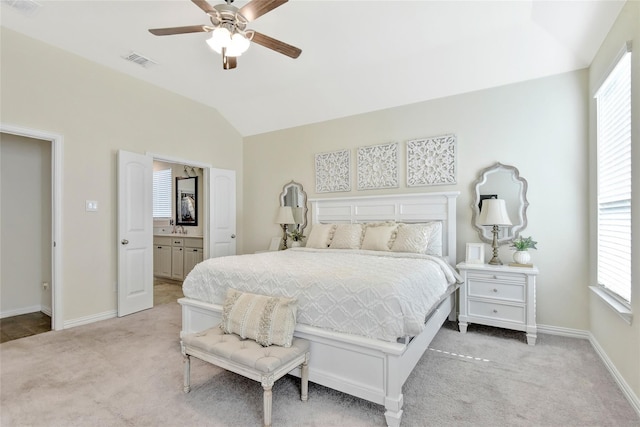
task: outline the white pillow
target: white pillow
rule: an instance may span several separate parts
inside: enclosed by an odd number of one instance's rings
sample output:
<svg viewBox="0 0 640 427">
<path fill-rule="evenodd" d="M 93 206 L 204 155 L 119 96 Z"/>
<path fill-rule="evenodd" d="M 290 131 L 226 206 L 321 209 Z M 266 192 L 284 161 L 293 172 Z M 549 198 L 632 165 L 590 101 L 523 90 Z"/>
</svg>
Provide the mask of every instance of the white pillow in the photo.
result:
<svg viewBox="0 0 640 427">
<path fill-rule="evenodd" d="M 361 248 L 361 249 L 366 250 L 389 251 L 397 228 L 397 224 L 391 225 L 374 225 L 368 224 L 365 229 L 365 233 Z"/>
<path fill-rule="evenodd" d="M 426 255 L 442 256 L 442 248 L 443 244 L 442 239 L 442 230 L 443 224 L 439 221 L 434 221 L 426 224 L 429 228 L 428 242 L 427 246 Z"/>
<path fill-rule="evenodd" d="M 334 234 L 329 247 L 332 249 L 360 249 L 361 244 L 363 228 L 362 224 L 337 224 L 335 230 Z"/>
<path fill-rule="evenodd" d="M 336 225 L 334 224 L 314 224 L 312 229 L 307 239 L 306 248 L 315 248 L 324 249 L 328 248 L 332 240 Z"/>
</svg>

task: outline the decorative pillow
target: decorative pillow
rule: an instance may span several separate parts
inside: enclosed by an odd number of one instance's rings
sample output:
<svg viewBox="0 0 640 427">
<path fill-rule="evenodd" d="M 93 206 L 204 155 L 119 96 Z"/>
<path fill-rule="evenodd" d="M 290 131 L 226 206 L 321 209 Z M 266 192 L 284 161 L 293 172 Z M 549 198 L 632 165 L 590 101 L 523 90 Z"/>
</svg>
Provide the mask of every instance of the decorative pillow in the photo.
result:
<svg viewBox="0 0 640 427">
<path fill-rule="evenodd" d="M 297 309 L 296 300 L 292 298 L 276 297 L 247 293 L 230 288 L 227 292 L 226 298 L 223 308 L 221 327 L 225 333 L 234 333 L 244 338 L 252 339 L 263 346 L 268 346 L 272 344 L 290 348 L 296 323 L 296 315 Z"/>
<path fill-rule="evenodd" d="M 307 239 L 306 248 L 315 248 L 324 249 L 328 248 L 330 244 L 334 234 L 336 226 L 335 224 L 314 224 L 312 229 Z"/>
<path fill-rule="evenodd" d="M 363 228 L 362 224 L 337 224 L 335 230 L 334 234 L 329 247 L 332 249 L 360 249 L 361 244 Z"/>
<path fill-rule="evenodd" d="M 442 256 L 442 222 L 430 222 L 425 224 L 401 224 L 399 225 L 395 241 L 393 243 L 391 250 L 395 252 L 406 252 L 419 253 L 431 255 Z"/>
<path fill-rule="evenodd" d="M 368 250 L 389 251 L 397 229 L 397 224 L 390 225 L 386 224 L 367 224 L 365 231 L 364 238 L 360 249 Z"/>
</svg>

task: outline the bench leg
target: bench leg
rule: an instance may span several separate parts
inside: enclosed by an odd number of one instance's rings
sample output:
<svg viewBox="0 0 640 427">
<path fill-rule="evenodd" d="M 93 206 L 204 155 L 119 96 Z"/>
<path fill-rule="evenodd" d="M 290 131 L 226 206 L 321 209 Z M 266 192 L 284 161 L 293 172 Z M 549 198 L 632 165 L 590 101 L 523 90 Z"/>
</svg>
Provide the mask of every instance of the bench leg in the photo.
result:
<svg viewBox="0 0 640 427">
<path fill-rule="evenodd" d="M 308 366 L 308 353 L 305 360 L 301 366 L 301 401 L 308 401 L 308 381 L 309 377 Z"/>
<path fill-rule="evenodd" d="M 187 353 L 183 356 L 184 372 L 184 386 L 183 390 L 185 394 L 190 392 L 190 357 Z"/>
<path fill-rule="evenodd" d="M 271 427 L 272 407 L 272 385 L 263 385 L 264 391 L 263 405 L 264 407 L 264 427 Z"/>
</svg>

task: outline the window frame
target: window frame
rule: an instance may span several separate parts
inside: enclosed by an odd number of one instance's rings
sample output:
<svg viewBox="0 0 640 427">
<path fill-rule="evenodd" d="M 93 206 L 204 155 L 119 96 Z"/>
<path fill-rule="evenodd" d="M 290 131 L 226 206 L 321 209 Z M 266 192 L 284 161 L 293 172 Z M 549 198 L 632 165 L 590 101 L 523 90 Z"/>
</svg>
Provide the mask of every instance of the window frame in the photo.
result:
<svg viewBox="0 0 640 427">
<path fill-rule="evenodd" d="M 601 131 L 602 127 L 601 118 L 601 105 L 598 98 L 605 91 L 610 88 L 611 76 L 617 71 L 623 60 L 628 59 L 628 77 L 631 85 L 632 75 L 631 64 L 632 56 L 631 43 L 627 42 L 624 47 L 615 58 L 607 72 L 598 86 L 593 97 L 596 103 L 596 179 L 596 188 L 595 192 L 596 200 L 595 209 L 597 234 L 595 247 L 596 251 L 596 278 L 597 286 L 591 286 L 592 290 L 616 310 L 626 320 L 631 321 L 631 299 L 635 296 L 631 294 L 632 286 L 631 270 L 632 244 L 631 238 L 632 208 L 632 183 L 633 167 L 631 153 L 632 145 L 631 124 L 632 118 L 629 112 L 629 137 L 628 146 L 629 176 L 628 180 L 629 194 L 629 220 L 628 224 L 629 236 L 629 243 L 628 284 L 629 300 L 619 293 L 601 282 L 601 222 L 601 169 L 603 160 L 601 154 Z M 629 106 L 631 112 L 631 90 L 629 90 L 628 98 Z M 619 198 L 615 201 L 627 201 L 623 198 Z M 625 101 L 627 101 L 626 92 L 625 93 Z M 624 148 L 627 148 L 626 142 Z"/>
<path fill-rule="evenodd" d="M 173 217 L 173 205 L 172 201 L 173 187 L 173 173 L 172 168 L 168 167 L 168 168 L 159 169 L 153 171 L 153 222 L 165 222 L 169 223 Z M 163 204 L 164 212 L 168 212 L 168 216 L 156 216 L 156 207 L 157 201 L 156 196 L 157 190 L 156 188 L 157 178 L 161 173 L 166 174 L 168 171 L 168 177 L 166 176 L 162 177 L 164 186 L 168 189 L 168 194 Z"/>
</svg>

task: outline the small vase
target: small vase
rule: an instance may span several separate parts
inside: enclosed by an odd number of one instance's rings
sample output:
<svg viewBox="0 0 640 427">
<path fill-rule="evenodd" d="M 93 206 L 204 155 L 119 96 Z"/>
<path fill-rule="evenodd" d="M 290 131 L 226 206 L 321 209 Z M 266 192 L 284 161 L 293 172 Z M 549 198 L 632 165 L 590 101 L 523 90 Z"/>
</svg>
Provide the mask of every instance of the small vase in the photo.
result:
<svg viewBox="0 0 640 427">
<path fill-rule="evenodd" d="M 518 251 L 514 252 L 513 257 L 514 261 L 519 264 L 529 264 L 531 259 L 530 255 L 528 251 Z"/>
<path fill-rule="evenodd" d="M 292 241 L 289 243 L 289 247 L 293 248 L 294 247 L 301 247 L 301 242 L 299 241 Z"/>
</svg>

